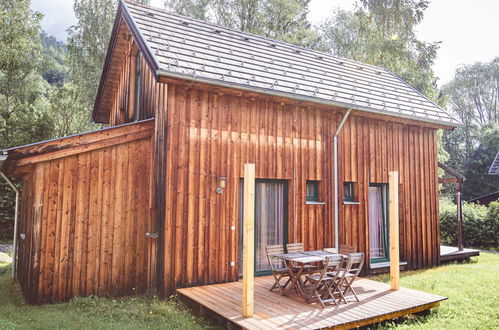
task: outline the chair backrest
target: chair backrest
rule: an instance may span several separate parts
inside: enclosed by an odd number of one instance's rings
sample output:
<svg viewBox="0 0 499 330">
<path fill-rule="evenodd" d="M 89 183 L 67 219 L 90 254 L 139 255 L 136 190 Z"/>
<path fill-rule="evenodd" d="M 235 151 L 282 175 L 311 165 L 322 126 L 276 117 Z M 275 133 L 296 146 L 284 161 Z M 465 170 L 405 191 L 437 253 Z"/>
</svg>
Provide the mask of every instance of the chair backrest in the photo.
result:
<svg viewBox="0 0 499 330">
<path fill-rule="evenodd" d="M 355 246 L 345 245 L 340 245 L 339 249 L 339 253 L 345 255 L 346 255 L 357 252 L 356 251 L 356 247 Z"/>
<path fill-rule="evenodd" d="M 266 254 L 270 269 L 272 270 L 283 267 L 283 261 L 275 256 L 275 255 L 284 253 L 284 249 L 282 245 L 268 245 L 270 246 L 266 246 Z"/>
<path fill-rule="evenodd" d="M 323 279 L 329 268 L 330 260 L 331 257 L 326 257 L 324 260 L 323 264 L 323 268 L 320 271 L 320 277 L 319 281 Z"/>
<path fill-rule="evenodd" d="M 332 255 L 327 257 L 329 261 L 328 264 L 328 269 L 331 270 L 336 270 L 340 268 L 342 264 L 343 260 L 343 256 L 341 255 Z"/>
<path fill-rule="evenodd" d="M 338 249 L 336 248 L 325 248 L 322 250 L 330 253 L 338 253 Z"/>
<path fill-rule="evenodd" d="M 303 247 L 303 243 L 290 243 L 286 245 L 287 249 L 288 254 L 289 253 L 302 252 L 304 251 Z"/>
<path fill-rule="evenodd" d="M 364 262 L 365 258 L 365 254 L 363 253 L 352 253 L 348 255 L 348 259 L 345 269 L 346 267 L 345 272 L 347 273 L 354 274 L 355 277 L 357 277 L 362 269 Z"/>
</svg>

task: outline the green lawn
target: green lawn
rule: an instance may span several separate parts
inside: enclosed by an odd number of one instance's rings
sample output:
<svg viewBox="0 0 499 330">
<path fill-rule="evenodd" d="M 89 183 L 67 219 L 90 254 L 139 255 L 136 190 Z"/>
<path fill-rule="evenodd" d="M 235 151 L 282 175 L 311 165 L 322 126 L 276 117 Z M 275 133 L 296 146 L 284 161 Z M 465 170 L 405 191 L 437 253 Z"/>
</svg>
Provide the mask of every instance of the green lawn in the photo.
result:
<svg viewBox="0 0 499 330">
<path fill-rule="evenodd" d="M 0 263 L 0 329 L 90 329 L 94 330 L 101 329 L 141 329 L 145 328 L 158 329 L 202 329 L 207 327 L 206 323 L 191 314 L 184 306 L 174 301 L 162 301 L 156 298 L 131 297 L 118 299 L 99 298 L 95 297 L 87 298 L 77 298 L 66 304 L 60 304 L 37 306 L 30 306 L 25 304 L 17 285 L 13 285 L 10 275 L 10 264 Z"/>
<path fill-rule="evenodd" d="M 10 276 L 10 265 L 0 263 L 0 329 L 65 329 L 69 328 L 88 329 L 126 329 L 157 328 L 198 329 L 210 327 L 207 323 L 194 316 L 177 301 L 162 301 L 153 298 L 133 297 L 118 299 L 96 298 L 77 298 L 66 304 L 31 306 L 24 304 L 17 285 L 13 285 Z M 380 325 L 381 328 L 474 329 L 499 329 L 499 254 L 484 254 L 466 264 L 451 264 L 427 270 L 403 273 L 401 280 L 402 286 L 445 296 L 449 298 L 427 316 L 406 318 L 395 322 L 386 322 Z M 388 276 L 384 275 L 374 278 L 383 281 L 388 281 Z"/>
<path fill-rule="evenodd" d="M 475 257 L 469 262 L 461 264 L 453 263 L 426 270 L 418 271 L 403 272 L 401 278 L 401 286 L 448 297 L 440 306 L 432 311 L 429 315 L 422 317 L 410 317 L 398 322 L 385 322 L 380 328 L 421 329 L 499 329 L 499 254 L 481 253 L 480 257 Z M 385 282 L 389 281 L 388 274 L 372 278 Z"/>
</svg>

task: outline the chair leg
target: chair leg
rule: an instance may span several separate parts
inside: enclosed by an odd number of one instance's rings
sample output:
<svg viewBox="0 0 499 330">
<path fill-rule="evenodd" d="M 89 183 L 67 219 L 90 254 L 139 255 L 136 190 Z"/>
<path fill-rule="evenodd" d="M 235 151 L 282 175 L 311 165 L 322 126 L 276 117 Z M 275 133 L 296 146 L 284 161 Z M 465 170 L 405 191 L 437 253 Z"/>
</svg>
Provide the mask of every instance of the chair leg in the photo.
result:
<svg viewBox="0 0 499 330">
<path fill-rule="evenodd" d="M 349 281 L 346 279 L 345 278 L 346 287 L 344 291 L 344 295 L 345 294 L 349 291 L 351 291 L 353 294 L 357 302 L 361 302 L 360 301 L 355 291 L 352 287 L 351 284 L 353 283 L 354 279 L 353 279 L 350 281 Z"/>
</svg>

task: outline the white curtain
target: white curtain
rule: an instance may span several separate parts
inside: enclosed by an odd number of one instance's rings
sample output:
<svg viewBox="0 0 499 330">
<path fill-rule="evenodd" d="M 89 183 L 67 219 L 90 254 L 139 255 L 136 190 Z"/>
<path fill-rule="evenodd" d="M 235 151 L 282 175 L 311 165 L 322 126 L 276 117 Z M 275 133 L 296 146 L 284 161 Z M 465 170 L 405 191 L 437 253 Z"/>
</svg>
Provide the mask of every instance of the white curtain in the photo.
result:
<svg viewBox="0 0 499 330">
<path fill-rule="evenodd" d="M 370 255 L 371 259 L 376 258 L 386 258 L 387 254 L 385 248 L 386 234 L 384 216 L 385 213 L 383 209 L 384 205 L 383 196 L 383 190 L 381 186 L 370 186 L 368 195 L 369 209 L 369 226 L 370 248 Z"/>
<path fill-rule="evenodd" d="M 269 269 L 265 251 L 266 246 L 271 245 L 284 244 L 285 231 L 284 224 L 284 184 L 271 182 L 256 182 L 255 187 L 255 271 L 264 271 Z M 243 185 L 241 182 L 239 225 L 239 273 L 242 274 L 242 218 L 243 212 L 242 208 L 243 204 Z"/>
</svg>

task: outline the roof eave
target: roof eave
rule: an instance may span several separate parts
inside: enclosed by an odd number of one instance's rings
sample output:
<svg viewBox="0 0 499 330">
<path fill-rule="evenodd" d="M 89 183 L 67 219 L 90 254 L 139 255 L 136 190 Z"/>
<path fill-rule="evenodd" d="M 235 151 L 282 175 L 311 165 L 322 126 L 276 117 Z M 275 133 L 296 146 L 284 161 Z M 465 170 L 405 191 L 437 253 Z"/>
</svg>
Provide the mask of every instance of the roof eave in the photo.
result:
<svg viewBox="0 0 499 330">
<path fill-rule="evenodd" d="M 411 120 L 420 121 L 443 126 L 447 129 L 452 129 L 463 126 L 462 124 L 454 123 L 450 123 L 446 121 L 441 121 L 432 119 L 416 118 L 413 116 L 374 109 L 354 104 L 335 101 L 331 101 L 289 93 L 276 91 L 257 87 L 251 87 L 229 82 L 224 82 L 207 78 L 197 77 L 172 72 L 159 69 L 156 75 L 170 78 L 179 79 L 202 83 L 229 88 L 234 88 L 245 91 L 259 93 L 272 96 L 284 97 L 298 101 L 309 102 L 318 104 L 343 107 L 364 112 L 368 112 L 383 115 Z"/>
</svg>

